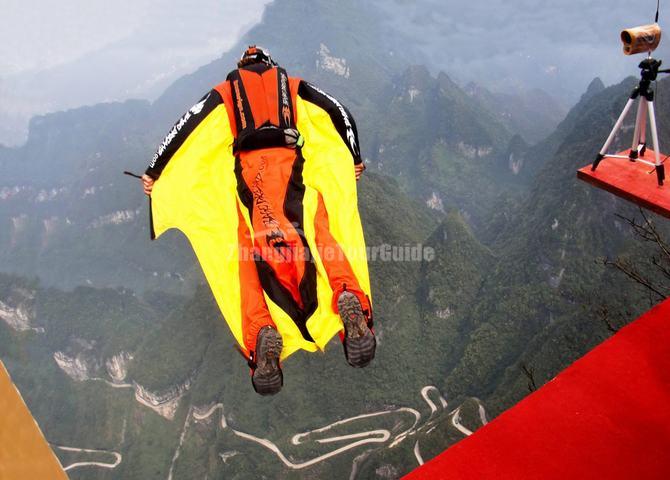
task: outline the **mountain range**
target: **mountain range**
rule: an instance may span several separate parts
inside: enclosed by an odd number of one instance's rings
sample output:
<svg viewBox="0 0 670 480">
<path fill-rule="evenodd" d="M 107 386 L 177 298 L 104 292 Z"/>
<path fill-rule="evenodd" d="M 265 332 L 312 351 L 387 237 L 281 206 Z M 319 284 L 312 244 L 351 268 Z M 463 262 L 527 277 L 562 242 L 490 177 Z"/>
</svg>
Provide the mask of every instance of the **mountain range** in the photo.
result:
<svg viewBox="0 0 670 480">
<path fill-rule="evenodd" d="M 597 261 L 603 256 L 644 256 L 645 249 L 614 214 L 635 215 L 635 208 L 575 180 L 575 169 L 591 161 L 623 105 L 635 79 L 608 88 L 597 78 L 567 115 L 537 92 L 526 98 L 499 97 L 476 85 L 458 86 L 447 73 L 433 74 L 402 46 L 402 36 L 381 46 L 382 27 L 374 9 L 350 0 L 341 4 L 279 0 L 268 6 L 262 23 L 250 30 L 228 54 L 173 83 L 156 102 L 128 101 L 70 110 L 32 119 L 26 145 L 0 151 L 0 354 L 51 444 L 99 451 L 91 461 L 105 463 L 119 453 L 123 460 L 113 468 L 87 466 L 70 471 L 71 478 L 397 478 L 449 446 L 528 394 L 528 379 L 520 366 L 530 367 L 539 386 L 611 333 L 598 318 L 603 304 L 632 316 L 649 306 L 649 297 Z M 170 124 L 202 94 L 225 77 L 241 47 L 254 42 L 268 46 L 289 71 L 316 83 L 343 100 L 357 119 L 368 169 L 359 185 L 359 203 L 368 245 L 420 245 L 435 252 L 433 261 L 370 261 L 379 351 L 374 363 L 363 371 L 348 369 L 336 340 L 321 354 L 296 353 L 284 365 L 286 384 L 280 395 L 268 399 L 253 395 L 245 363 L 231 347 L 232 341 L 186 241 L 177 231 L 153 244 L 148 240 L 148 208 L 138 185 L 120 173 L 126 169 L 141 171 Z M 662 139 L 670 134 L 670 96 L 662 95 L 668 83 L 660 81 L 658 107 Z M 65 466 L 81 460 L 82 453 L 56 450 Z M 289 28 L 298 16 L 313 25 L 310 29 Z M 617 142 L 623 146 L 631 129 L 628 123 Z M 337 23 L 345 10 L 352 20 Z"/>
</svg>

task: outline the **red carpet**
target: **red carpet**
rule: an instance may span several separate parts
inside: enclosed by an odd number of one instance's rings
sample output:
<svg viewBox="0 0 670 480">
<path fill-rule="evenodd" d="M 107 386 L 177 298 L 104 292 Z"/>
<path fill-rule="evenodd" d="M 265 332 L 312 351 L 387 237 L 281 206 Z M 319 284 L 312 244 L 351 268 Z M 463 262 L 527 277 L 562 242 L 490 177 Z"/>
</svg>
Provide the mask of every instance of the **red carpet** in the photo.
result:
<svg viewBox="0 0 670 480">
<path fill-rule="evenodd" d="M 656 174 L 654 168 L 639 162 L 633 162 L 623 159 L 604 158 L 601 162 L 596 171 L 592 173 L 590 164 L 577 171 L 578 178 L 661 215 L 670 219 L 670 178 L 667 178 L 663 186 L 658 186 Z M 655 161 L 654 152 L 648 149 L 642 158 L 651 162 Z M 628 150 L 618 153 L 618 155 L 628 156 Z M 661 155 L 661 160 L 665 159 L 665 155 Z"/>
<path fill-rule="evenodd" d="M 653 309 L 577 361 L 553 380 L 484 427 L 404 478 L 411 480 L 426 479 L 614 479 L 670 479 L 670 300 Z"/>
</svg>

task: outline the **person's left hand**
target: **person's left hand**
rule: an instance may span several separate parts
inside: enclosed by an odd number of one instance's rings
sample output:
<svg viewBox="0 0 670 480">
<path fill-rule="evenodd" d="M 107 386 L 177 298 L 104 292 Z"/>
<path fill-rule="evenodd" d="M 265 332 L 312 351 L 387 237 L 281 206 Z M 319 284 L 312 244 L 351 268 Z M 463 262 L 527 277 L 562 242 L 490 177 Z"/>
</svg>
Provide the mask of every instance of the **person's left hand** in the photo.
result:
<svg viewBox="0 0 670 480">
<path fill-rule="evenodd" d="M 148 196 L 150 196 L 151 195 L 154 183 L 154 179 L 149 176 L 150 175 L 144 174 L 141 178 L 143 186 L 144 193 Z"/>
<path fill-rule="evenodd" d="M 362 174 L 366 167 L 364 163 L 359 163 L 361 164 L 355 164 L 355 176 L 357 181 L 360 180 Z"/>
</svg>

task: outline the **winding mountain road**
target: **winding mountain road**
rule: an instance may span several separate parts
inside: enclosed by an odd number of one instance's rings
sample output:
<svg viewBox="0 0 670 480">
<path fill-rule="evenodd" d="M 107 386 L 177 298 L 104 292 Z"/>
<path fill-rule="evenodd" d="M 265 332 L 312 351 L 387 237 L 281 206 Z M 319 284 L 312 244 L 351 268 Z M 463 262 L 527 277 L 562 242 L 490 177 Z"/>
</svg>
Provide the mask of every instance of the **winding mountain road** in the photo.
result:
<svg viewBox="0 0 670 480">
<path fill-rule="evenodd" d="M 460 423 L 460 407 L 454 411 L 452 418 L 452 425 L 462 433 L 467 436 L 471 436 L 473 432 L 465 427 Z"/>
<path fill-rule="evenodd" d="M 414 434 L 431 419 L 440 408 L 446 409 L 448 405 L 446 400 L 435 386 L 430 385 L 421 389 L 421 395 L 430 410 L 429 418 L 423 425 L 419 426 L 422 416 L 418 410 L 407 407 L 402 407 L 359 415 L 336 421 L 326 426 L 293 435 L 290 441 L 293 446 L 298 446 L 312 442 L 319 444 L 328 444 L 342 442 L 351 442 L 333 450 L 303 462 L 295 462 L 289 459 L 273 441 L 231 428 L 226 422 L 223 404 L 219 403 L 212 406 L 204 412 L 194 409 L 192 416 L 197 421 L 205 421 L 221 409 L 221 416 L 220 425 L 222 429 L 230 428 L 235 435 L 258 444 L 273 452 L 286 467 L 296 470 L 306 468 L 363 445 L 370 444 L 383 444 L 392 439 L 389 448 L 397 445 L 409 436 Z M 409 415 L 412 419 L 412 425 L 408 428 L 394 436 L 388 429 L 373 429 L 349 434 L 324 437 L 322 435 L 337 427 L 361 420 L 377 417 L 386 416 L 393 414 Z M 453 423 L 462 433 L 471 432 L 460 424 L 459 409 L 455 409 Z M 417 440 L 413 450 L 419 464 L 423 463 Z M 437 393 L 437 404 L 430 396 L 431 391 Z M 479 413 L 484 419 L 483 406 Z"/>
<path fill-rule="evenodd" d="M 483 426 L 487 425 L 488 421 L 486 415 L 486 413 L 484 407 L 478 399 L 478 402 L 479 406 L 478 411 L 481 422 Z"/>
<path fill-rule="evenodd" d="M 120 453 L 116 452 L 102 450 L 86 449 L 62 446 L 55 446 L 60 450 L 69 452 L 86 453 L 99 453 L 113 456 L 115 460 L 111 463 L 97 462 L 77 462 L 64 467 L 65 472 L 81 467 L 92 466 L 103 468 L 112 469 L 116 468 L 122 461 L 122 456 Z"/>
<path fill-rule="evenodd" d="M 350 442 L 328 452 L 305 461 L 297 462 L 290 460 L 282 451 L 277 444 L 266 438 L 262 438 L 230 427 L 227 423 L 223 403 L 215 404 L 204 411 L 192 407 L 187 416 L 180 440 L 181 448 L 190 417 L 197 422 L 206 421 L 220 410 L 220 429 L 229 429 L 237 436 L 258 444 L 274 453 L 285 466 L 294 470 L 306 468 L 353 449 L 368 444 L 384 444 L 390 441 L 389 448 L 396 446 L 408 437 L 417 433 L 419 429 L 426 427 L 431 431 L 437 426 L 436 420 L 430 421 L 440 409 L 445 410 L 449 404 L 436 387 L 431 385 L 423 387 L 420 393 L 430 412 L 427 420 L 420 425 L 422 415 L 418 410 L 408 407 L 401 407 L 358 415 L 336 421 L 325 426 L 293 435 L 290 441 L 292 445 L 297 446 L 314 443 L 323 445 Z M 389 429 L 373 429 L 342 435 L 322 436 L 335 428 L 362 420 L 397 414 L 411 417 L 412 425 L 394 436 Z M 110 455 L 115 459 L 111 462 L 77 462 L 64 467 L 65 471 L 88 466 L 110 469 L 115 469 L 122 461 L 122 455 L 118 452 L 60 446 L 54 448 L 69 452 Z M 460 406 L 451 413 L 453 426 L 466 436 L 471 435 L 472 431 L 460 424 Z M 419 465 L 424 463 L 420 450 L 419 440 L 416 440 L 413 451 Z M 479 417 L 484 426 L 487 422 L 484 406 L 479 402 Z M 116 384 L 116 388 L 128 388 L 128 385 Z M 173 459 L 173 465 L 179 455 L 179 448 Z M 437 395 L 431 398 L 431 392 Z"/>
<path fill-rule="evenodd" d="M 421 455 L 419 445 L 419 441 L 417 440 L 415 444 L 415 446 L 413 452 L 416 458 L 418 463 L 420 466 L 424 464 L 424 461 Z"/>
</svg>

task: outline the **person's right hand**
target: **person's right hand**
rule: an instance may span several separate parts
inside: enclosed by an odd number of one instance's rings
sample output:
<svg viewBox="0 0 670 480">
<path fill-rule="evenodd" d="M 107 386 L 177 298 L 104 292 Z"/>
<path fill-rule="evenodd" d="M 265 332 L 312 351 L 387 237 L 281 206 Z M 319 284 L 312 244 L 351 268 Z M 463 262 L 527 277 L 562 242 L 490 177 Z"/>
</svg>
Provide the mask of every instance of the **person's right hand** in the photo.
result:
<svg viewBox="0 0 670 480">
<path fill-rule="evenodd" d="M 153 188 L 154 183 L 154 179 L 145 173 L 141 178 L 143 186 L 144 193 L 149 196 L 150 196 Z"/>
<path fill-rule="evenodd" d="M 366 168 L 366 165 L 363 163 L 359 163 L 361 164 L 355 164 L 355 176 L 357 181 L 360 180 L 361 176 L 363 172 Z"/>
</svg>

